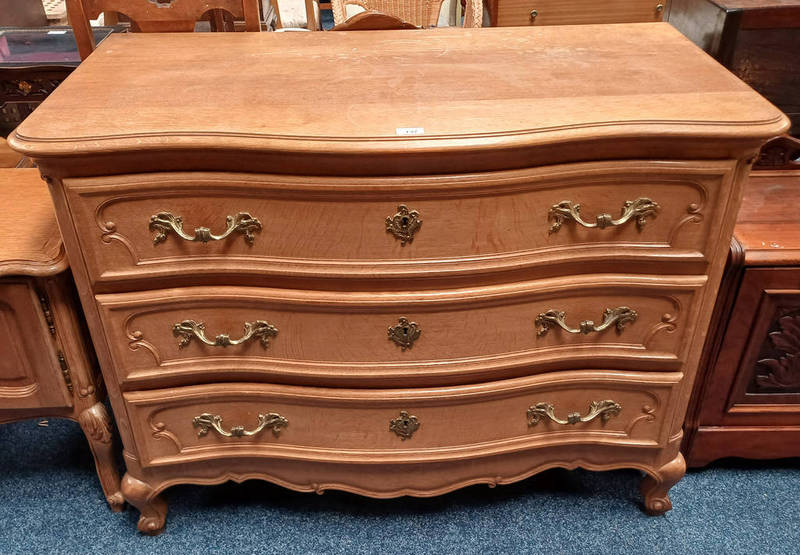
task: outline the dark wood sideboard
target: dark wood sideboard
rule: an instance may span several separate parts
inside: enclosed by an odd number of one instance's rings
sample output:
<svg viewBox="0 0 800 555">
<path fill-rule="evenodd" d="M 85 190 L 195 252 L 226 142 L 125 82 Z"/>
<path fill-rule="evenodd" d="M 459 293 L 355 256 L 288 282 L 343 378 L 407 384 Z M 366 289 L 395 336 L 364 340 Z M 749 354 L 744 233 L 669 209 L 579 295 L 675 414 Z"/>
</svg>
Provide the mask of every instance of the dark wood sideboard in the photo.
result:
<svg viewBox="0 0 800 555">
<path fill-rule="evenodd" d="M 800 140 L 782 138 L 771 142 L 762 150 L 761 157 L 746 187 L 729 258 L 704 355 L 686 422 L 684 452 L 689 466 L 703 466 L 717 459 L 731 456 L 760 459 L 800 456 L 800 220 L 796 214 L 797 196 L 800 191 Z"/>
<path fill-rule="evenodd" d="M 30 28 L 0 27 L 0 135 L 6 136 L 34 110 L 81 62 L 72 30 L 68 27 L 44 27 Z M 109 35 L 122 27 L 98 27 L 93 30 L 96 42 L 100 42 Z"/>
</svg>

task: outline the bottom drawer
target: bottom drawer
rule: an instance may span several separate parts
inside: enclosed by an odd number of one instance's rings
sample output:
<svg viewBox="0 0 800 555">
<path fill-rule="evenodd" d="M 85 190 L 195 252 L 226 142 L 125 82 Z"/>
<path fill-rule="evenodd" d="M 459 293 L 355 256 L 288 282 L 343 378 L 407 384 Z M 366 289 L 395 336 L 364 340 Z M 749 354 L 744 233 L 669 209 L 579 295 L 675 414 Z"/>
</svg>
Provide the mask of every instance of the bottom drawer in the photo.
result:
<svg viewBox="0 0 800 555">
<path fill-rule="evenodd" d="M 241 383 L 212 384 L 162 390 L 127 392 L 124 396 L 142 465 L 163 465 L 230 457 L 268 457 L 340 462 L 434 462 L 490 455 L 540 446 L 583 443 L 652 447 L 667 444 L 672 399 L 682 374 L 603 371 L 580 371 L 549 374 L 474 385 L 442 388 L 362 390 L 318 388 Z"/>
</svg>

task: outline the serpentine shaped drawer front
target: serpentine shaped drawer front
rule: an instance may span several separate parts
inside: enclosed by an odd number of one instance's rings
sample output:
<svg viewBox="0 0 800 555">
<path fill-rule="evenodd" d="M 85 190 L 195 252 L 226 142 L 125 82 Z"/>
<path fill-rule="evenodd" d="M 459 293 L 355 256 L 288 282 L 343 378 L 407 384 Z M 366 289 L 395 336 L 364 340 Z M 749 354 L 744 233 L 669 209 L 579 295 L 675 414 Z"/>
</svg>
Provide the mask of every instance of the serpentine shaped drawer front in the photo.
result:
<svg viewBox="0 0 800 555">
<path fill-rule="evenodd" d="M 468 386 L 422 389 L 335 389 L 243 383 L 225 383 L 124 393 L 124 398 L 143 465 L 171 464 L 225 457 L 270 457 L 346 462 L 389 462 L 395 464 L 416 460 L 434 461 L 537 447 L 585 442 L 646 447 L 654 447 L 667 441 L 670 401 L 683 374 L 601 371 L 582 371 L 535 376 Z"/>
<path fill-rule="evenodd" d="M 236 287 L 200 287 L 100 295 L 96 297 L 114 363 L 124 387 L 159 387 L 195 383 L 206 380 L 239 380 L 371 386 L 463 383 L 526 374 L 534 370 L 598 367 L 672 371 L 681 368 L 695 326 L 697 294 L 706 277 L 602 275 L 542 280 L 476 288 L 401 293 L 335 292 Z"/>
<path fill-rule="evenodd" d="M 146 278 L 147 287 L 154 287 L 153 277 L 189 285 L 206 283 L 209 275 L 239 278 L 235 283 L 262 283 L 277 276 L 401 281 L 413 277 L 439 277 L 522 270 L 535 274 L 636 271 L 637 265 L 679 263 L 692 273 L 705 273 L 711 231 L 719 224 L 718 195 L 732 175 L 733 161 L 681 162 L 624 161 L 575 164 L 481 174 L 385 178 L 331 178 L 212 173 L 149 174 L 64 180 L 74 222 L 91 278 L 101 292 L 121 289 L 112 283 Z"/>
</svg>

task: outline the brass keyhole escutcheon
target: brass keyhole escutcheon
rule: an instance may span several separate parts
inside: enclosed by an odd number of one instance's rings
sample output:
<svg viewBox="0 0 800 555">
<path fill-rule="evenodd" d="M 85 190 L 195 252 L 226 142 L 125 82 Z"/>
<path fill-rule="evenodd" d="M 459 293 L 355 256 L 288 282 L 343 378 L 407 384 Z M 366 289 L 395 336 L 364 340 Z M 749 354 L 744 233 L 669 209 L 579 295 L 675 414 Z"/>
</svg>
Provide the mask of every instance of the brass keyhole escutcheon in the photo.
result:
<svg viewBox="0 0 800 555">
<path fill-rule="evenodd" d="M 656 11 L 660 13 L 664 11 L 664 5 L 660 3 L 656 5 Z"/>
<path fill-rule="evenodd" d="M 538 15 L 538 10 L 535 9 L 530 12 L 530 20 L 533 22 L 536 18 Z"/>
<path fill-rule="evenodd" d="M 388 338 L 398 345 L 404 351 L 412 346 L 415 341 L 421 336 L 421 330 L 418 324 L 414 322 L 410 322 L 407 318 L 401 317 L 396 325 L 389 326 L 388 331 Z"/>
<path fill-rule="evenodd" d="M 392 234 L 396 239 L 400 240 L 402 246 L 413 241 L 415 235 L 422 225 L 422 221 L 419 213 L 415 210 L 411 210 L 405 205 L 402 204 L 397 207 L 397 212 L 392 216 L 386 218 L 385 223 L 386 231 Z"/>
<path fill-rule="evenodd" d="M 407 411 L 401 411 L 399 416 L 390 421 L 389 430 L 393 432 L 400 437 L 403 441 L 412 437 L 414 433 L 418 430 L 420 426 L 418 418 L 414 415 L 410 415 Z"/>
</svg>

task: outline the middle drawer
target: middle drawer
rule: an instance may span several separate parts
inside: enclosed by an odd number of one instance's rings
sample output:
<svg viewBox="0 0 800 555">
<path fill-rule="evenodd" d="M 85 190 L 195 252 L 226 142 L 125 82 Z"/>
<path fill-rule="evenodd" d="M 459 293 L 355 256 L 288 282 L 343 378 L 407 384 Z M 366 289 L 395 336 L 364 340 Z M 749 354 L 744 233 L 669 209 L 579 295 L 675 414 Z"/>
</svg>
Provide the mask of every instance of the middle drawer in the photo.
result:
<svg viewBox="0 0 800 555">
<path fill-rule="evenodd" d="M 592 275 L 461 289 L 412 292 L 333 292 L 240 287 L 199 287 L 100 295 L 96 298 L 118 376 L 125 389 L 235 380 L 372 387 L 378 385 L 407 386 L 464 383 L 552 370 L 588 367 L 646 370 L 679 370 L 695 326 L 697 294 L 705 284 L 705 276 Z"/>
</svg>

